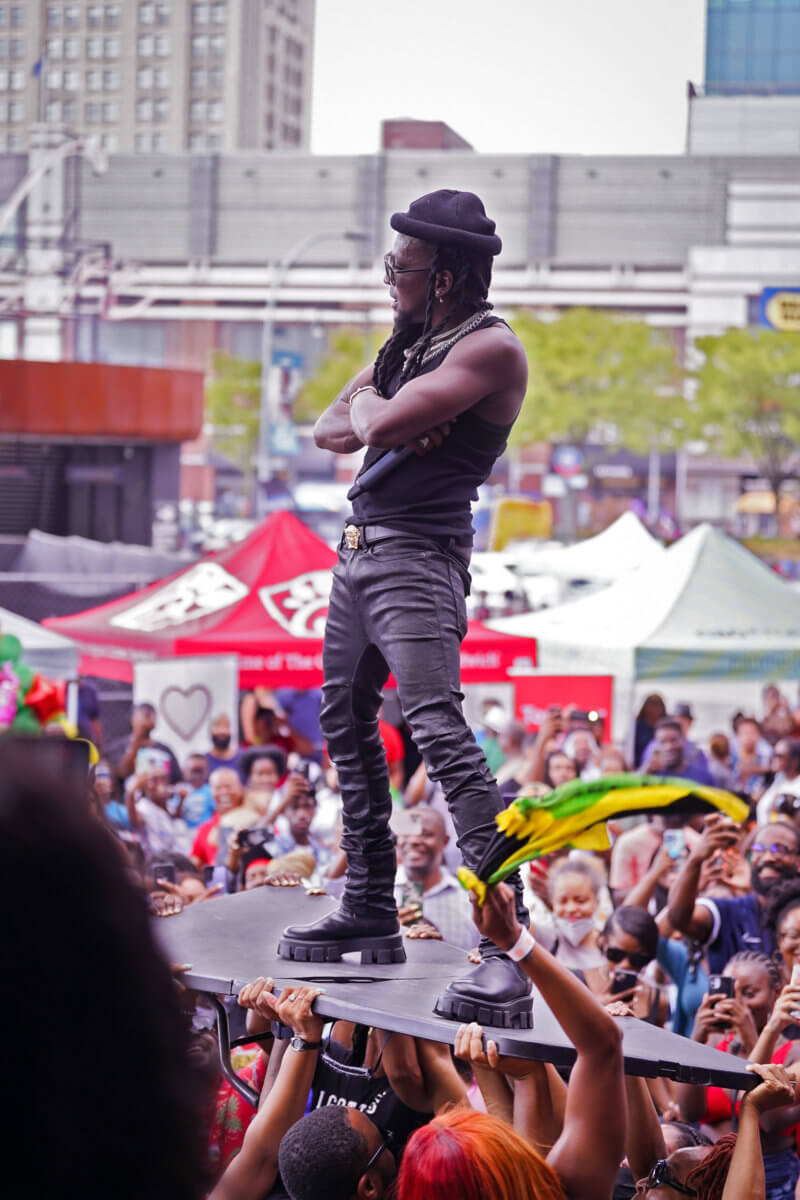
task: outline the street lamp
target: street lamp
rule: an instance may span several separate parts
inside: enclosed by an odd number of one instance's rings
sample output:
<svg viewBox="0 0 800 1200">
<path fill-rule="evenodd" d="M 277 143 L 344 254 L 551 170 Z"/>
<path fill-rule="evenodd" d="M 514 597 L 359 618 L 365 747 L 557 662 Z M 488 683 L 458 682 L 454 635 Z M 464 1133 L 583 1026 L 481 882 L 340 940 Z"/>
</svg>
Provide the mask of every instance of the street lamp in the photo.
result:
<svg viewBox="0 0 800 1200">
<path fill-rule="evenodd" d="M 262 517 L 266 511 L 266 488 L 272 474 L 270 438 L 273 417 L 270 390 L 270 381 L 273 353 L 275 316 L 280 291 L 290 270 L 310 248 L 322 242 L 333 240 L 368 241 L 370 236 L 365 232 L 354 230 L 323 231 L 310 235 L 299 242 L 286 253 L 276 266 L 271 283 L 265 308 L 261 344 L 261 373 L 259 431 L 257 462 L 257 513 Z"/>
</svg>

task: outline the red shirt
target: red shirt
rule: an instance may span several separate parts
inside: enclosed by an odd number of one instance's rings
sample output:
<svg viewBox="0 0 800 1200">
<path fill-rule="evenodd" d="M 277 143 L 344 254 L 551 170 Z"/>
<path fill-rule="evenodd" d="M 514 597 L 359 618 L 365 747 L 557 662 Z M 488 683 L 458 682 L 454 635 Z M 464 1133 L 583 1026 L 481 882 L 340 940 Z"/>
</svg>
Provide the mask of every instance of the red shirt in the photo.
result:
<svg viewBox="0 0 800 1200">
<path fill-rule="evenodd" d="M 404 746 L 402 737 L 396 728 L 382 719 L 379 722 L 379 730 L 384 746 L 387 762 L 390 766 L 397 762 L 402 762 L 404 758 Z"/>
<path fill-rule="evenodd" d="M 219 847 L 217 840 L 209 841 L 209 834 L 219 825 L 220 815 L 217 813 L 198 827 L 191 851 L 192 857 L 199 859 L 202 865 L 213 865 L 216 861 L 217 852 Z"/>
</svg>

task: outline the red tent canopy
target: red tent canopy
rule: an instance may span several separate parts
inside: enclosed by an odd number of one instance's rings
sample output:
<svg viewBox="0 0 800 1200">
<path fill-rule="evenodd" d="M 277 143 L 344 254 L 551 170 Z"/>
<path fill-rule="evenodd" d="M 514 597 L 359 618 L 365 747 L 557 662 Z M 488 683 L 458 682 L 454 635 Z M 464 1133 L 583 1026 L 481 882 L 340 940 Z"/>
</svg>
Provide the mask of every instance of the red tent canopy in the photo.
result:
<svg viewBox="0 0 800 1200">
<path fill-rule="evenodd" d="M 44 624 L 75 640 L 81 649 L 81 673 L 131 682 L 134 662 L 193 655 L 239 654 L 241 686 L 321 687 L 322 678 L 322 639 L 336 554 L 292 514 L 276 513 L 266 519 L 243 541 L 194 563 L 180 572 L 128 596 L 72 616 L 48 619 Z M 494 632 L 472 621 L 462 649 L 462 680 L 467 683 L 504 681 L 535 666 L 535 641 Z"/>
</svg>

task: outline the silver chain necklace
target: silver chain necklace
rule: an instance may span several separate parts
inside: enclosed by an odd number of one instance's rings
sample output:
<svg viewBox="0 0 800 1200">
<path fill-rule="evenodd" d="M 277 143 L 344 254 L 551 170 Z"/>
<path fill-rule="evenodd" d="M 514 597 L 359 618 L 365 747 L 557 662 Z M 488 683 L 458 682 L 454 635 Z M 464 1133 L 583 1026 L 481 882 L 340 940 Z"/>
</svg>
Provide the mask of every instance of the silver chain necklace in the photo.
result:
<svg viewBox="0 0 800 1200">
<path fill-rule="evenodd" d="M 486 310 L 480 310 L 454 328 L 433 336 L 422 357 L 420 366 L 424 365 L 435 357 L 450 349 L 456 342 L 478 327 L 487 315 Z M 411 347 L 404 351 L 406 363 L 414 352 L 421 339 L 418 339 Z"/>
</svg>

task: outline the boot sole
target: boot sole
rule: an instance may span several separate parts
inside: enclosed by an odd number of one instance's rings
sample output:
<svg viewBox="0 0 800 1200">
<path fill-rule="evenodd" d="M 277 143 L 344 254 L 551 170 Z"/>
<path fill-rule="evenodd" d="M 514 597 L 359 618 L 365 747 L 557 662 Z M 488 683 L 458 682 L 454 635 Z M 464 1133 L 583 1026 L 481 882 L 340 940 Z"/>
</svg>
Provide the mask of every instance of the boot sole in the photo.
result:
<svg viewBox="0 0 800 1200">
<path fill-rule="evenodd" d="M 406 955 L 401 934 L 369 938 L 358 938 L 313 942 L 284 937 L 278 943 L 278 957 L 298 962 L 317 963 L 339 962 L 343 954 L 349 952 L 361 952 L 361 965 L 388 965 L 406 962 Z"/>
<path fill-rule="evenodd" d="M 499 1006 L 455 995 L 443 995 L 438 998 L 434 1007 L 434 1012 L 443 1017 L 465 1023 L 476 1022 L 484 1026 L 517 1029 L 533 1029 L 532 998 L 527 997 Z"/>
</svg>

